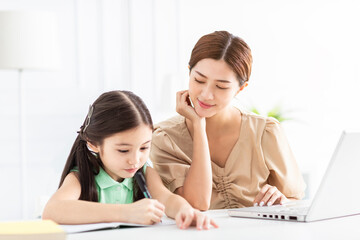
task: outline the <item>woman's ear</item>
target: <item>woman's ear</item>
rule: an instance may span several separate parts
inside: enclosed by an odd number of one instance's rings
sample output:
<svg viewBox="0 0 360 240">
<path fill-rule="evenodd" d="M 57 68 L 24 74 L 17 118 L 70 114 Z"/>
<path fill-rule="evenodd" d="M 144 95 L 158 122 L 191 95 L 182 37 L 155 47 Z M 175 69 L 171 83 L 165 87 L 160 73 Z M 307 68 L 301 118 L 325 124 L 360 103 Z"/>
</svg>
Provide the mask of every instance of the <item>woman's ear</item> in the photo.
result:
<svg viewBox="0 0 360 240">
<path fill-rule="evenodd" d="M 87 142 L 87 147 L 90 152 L 99 153 L 99 151 L 98 147 L 94 145 L 88 141 Z"/>
</svg>

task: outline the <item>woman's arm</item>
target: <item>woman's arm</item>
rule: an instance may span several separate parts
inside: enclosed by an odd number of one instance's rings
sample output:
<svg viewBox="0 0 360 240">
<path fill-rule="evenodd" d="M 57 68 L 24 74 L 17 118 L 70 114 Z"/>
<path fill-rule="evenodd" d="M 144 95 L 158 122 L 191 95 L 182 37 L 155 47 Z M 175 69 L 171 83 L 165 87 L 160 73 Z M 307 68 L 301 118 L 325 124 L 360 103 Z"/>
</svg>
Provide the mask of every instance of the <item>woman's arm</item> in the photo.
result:
<svg viewBox="0 0 360 240">
<path fill-rule="evenodd" d="M 175 192 L 183 197 L 195 208 L 202 210 L 208 210 L 210 204 L 212 189 L 212 174 L 210 154 L 206 130 L 206 125 L 205 118 L 200 118 L 192 107 L 188 104 L 186 100 L 189 96 L 188 91 L 182 91 L 177 93 L 177 112 L 186 118 L 191 122 L 193 131 L 193 153 L 192 162 L 185 179 L 184 185 L 176 190 Z"/>
<path fill-rule="evenodd" d="M 266 124 L 261 141 L 261 145 L 264 159 L 269 170 L 270 174 L 265 185 L 261 188 L 254 200 L 254 205 L 264 206 L 265 205 L 282 204 L 287 202 L 290 200 L 294 200 L 301 199 L 304 193 L 305 185 L 301 174 L 284 132 L 283 131 L 279 122 L 272 118 L 266 118 Z"/>
<path fill-rule="evenodd" d="M 217 228 L 218 226 L 214 221 L 199 211 L 192 208 L 190 204 L 186 200 L 180 196 L 172 193 L 164 186 L 160 177 L 156 171 L 149 166 L 146 171 L 146 179 L 148 183 L 147 185 L 152 196 L 163 204 L 165 205 L 165 212 L 167 216 L 175 219 L 176 223 L 179 228 L 184 229 L 188 227 L 192 224 L 197 226 L 198 229 L 209 229 L 211 225 Z"/>
<path fill-rule="evenodd" d="M 102 222 L 128 222 L 144 224 L 150 224 L 159 222 L 164 210 L 164 206 L 155 200 L 150 199 L 146 199 L 130 204 L 106 204 L 102 203 L 79 200 L 81 189 L 80 184 L 74 172 L 67 175 L 62 185 L 54 195 L 49 200 L 44 210 L 42 218 L 45 219 L 50 219 L 60 224 L 80 224 Z"/>
</svg>

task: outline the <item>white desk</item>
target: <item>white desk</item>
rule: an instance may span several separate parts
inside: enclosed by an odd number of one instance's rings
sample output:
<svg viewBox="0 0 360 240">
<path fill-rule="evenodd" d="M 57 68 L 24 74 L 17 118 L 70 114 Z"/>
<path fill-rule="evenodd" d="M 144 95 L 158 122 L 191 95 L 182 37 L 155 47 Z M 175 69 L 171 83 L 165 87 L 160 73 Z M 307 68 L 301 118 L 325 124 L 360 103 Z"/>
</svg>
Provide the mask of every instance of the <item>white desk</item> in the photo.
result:
<svg viewBox="0 0 360 240">
<path fill-rule="evenodd" d="M 263 220 L 240 218 L 235 218 L 227 216 L 227 210 L 212 210 L 207 212 L 208 215 L 213 217 L 220 226 L 218 229 L 204 230 L 199 231 L 192 227 L 186 230 L 180 230 L 175 225 L 143 227 L 135 228 L 126 228 L 111 230 L 96 231 L 92 232 L 73 234 L 68 235 L 67 239 L 70 240 L 124 240 L 136 239 L 140 240 L 147 239 L 185 240 L 194 239 L 232 239 L 237 240 L 254 239 L 269 240 L 273 239 L 279 240 L 283 239 L 290 240 L 309 240 L 313 239 L 320 240 L 331 240 L 360 239 L 360 215 L 308 223 L 276 221 L 272 220 Z"/>
</svg>

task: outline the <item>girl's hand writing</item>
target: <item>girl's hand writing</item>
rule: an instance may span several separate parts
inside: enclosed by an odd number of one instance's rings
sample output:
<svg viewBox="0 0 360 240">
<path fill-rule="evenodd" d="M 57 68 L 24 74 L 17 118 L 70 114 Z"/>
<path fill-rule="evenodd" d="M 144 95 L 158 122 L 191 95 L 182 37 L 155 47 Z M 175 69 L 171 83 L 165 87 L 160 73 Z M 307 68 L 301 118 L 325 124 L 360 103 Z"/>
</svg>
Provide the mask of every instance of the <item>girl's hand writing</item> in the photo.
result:
<svg viewBox="0 0 360 240">
<path fill-rule="evenodd" d="M 274 204 L 283 204 L 289 201 L 275 186 L 272 186 L 268 184 L 266 184 L 260 191 L 257 195 L 254 200 L 254 206 L 263 206 L 265 205 L 270 206 Z"/>
<path fill-rule="evenodd" d="M 165 208 L 163 204 L 156 200 L 152 199 L 149 199 L 145 198 L 147 199 L 142 199 L 133 203 L 130 204 L 129 212 L 128 214 L 128 218 L 129 222 L 148 225 L 160 222 L 162 217 L 164 213 Z"/>
<path fill-rule="evenodd" d="M 209 227 L 212 226 L 218 229 L 218 225 L 214 222 L 214 220 L 199 211 L 192 208 L 192 207 L 187 206 L 180 209 L 180 210 L 175 217 L 175 219 L 177 226 L 181 229 L 185 229 L 189 227 L 190 225 L 194 225 L 199 230 L 203 229 L 207 230 L 211 228 Z"/>
</svg>

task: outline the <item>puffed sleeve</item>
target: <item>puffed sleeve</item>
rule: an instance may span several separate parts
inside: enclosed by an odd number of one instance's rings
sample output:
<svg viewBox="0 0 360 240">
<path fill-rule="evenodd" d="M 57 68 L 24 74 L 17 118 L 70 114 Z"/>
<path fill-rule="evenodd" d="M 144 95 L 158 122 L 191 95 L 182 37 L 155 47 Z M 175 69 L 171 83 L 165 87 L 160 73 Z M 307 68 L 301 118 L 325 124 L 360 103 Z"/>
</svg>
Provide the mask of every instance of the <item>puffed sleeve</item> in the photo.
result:
<svg viewBox="0 0 360 240">
<path fill-rule="evenodd" d="M 151 150 L 150 154 L 150 158 L 153 163 L 155 169 L 159 174 L 165 186 L 172 192 L 173 192 L 184 184 L 185 178 L 191 164 L 191 160 L 182 150 L 168 134 L 160 128 L 156 128 L 153 134 Z"/>
<path fill-rule="evenodd" d="M 279 122 L 272 118 L 268 118 L 261 142 L 265 161 L 270 173 L 268 180 L 268 184 L 275 186 L 287 197 L 290 198 L 300 199 L 304 197 L 305 184 L 297 163 L 282 129 Z"/>
</svg>

